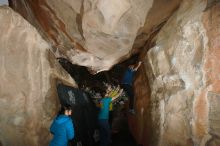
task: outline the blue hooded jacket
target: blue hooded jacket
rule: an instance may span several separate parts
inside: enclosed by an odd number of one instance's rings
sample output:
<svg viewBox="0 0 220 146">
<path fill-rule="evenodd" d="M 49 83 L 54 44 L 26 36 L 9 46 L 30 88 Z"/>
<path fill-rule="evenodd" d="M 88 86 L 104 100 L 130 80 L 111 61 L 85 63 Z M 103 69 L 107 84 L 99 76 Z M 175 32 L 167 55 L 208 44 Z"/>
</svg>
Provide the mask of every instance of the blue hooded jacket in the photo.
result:
<svg viewBox="0 0 220 146">
<path fill-rule="evenodd" d="M 68 140 L 70 140 L 74 138 L 74 128 L 72 120 L 69 116 L 64 115 L 60 115 L 56 117 L 53 122 L 50 128 L 50 132 L 54 135 L 52 140 L 51 141 L 49 146 L 67 146 L 68 144 Z"/>
</svg>

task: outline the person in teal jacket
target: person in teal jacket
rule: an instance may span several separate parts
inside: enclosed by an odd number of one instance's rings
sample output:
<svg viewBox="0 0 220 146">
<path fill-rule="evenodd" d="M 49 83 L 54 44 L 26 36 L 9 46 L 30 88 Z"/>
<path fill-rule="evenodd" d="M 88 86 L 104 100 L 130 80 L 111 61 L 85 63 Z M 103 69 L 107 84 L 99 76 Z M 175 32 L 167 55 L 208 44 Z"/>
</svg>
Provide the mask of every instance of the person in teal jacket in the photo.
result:
<svg viewBox="0 0 220 146">
<path fill-rule="evenodd" d="M 53 135 L 53 139 L 51 141 L 49 146 L 66 146 L 68 145 L 68 141 L 74 138 L 75 133 L 74 132 L 74 128 L 72 120 L 70 116 L 72 113 L 72 111 L 71 106 L 67 105 L 69 106 L 62 106 L 60 111 L 56 117 L 51 125 L 50 130 L 50 131 Z"/>
<path fill-rule="evenodd" d="M 98 116 L 99 127 L 100 133 L 100 146 L 109 146 L 110 144 L 111 139 L 110 134 L 109 116 L 109 111 L 111 102 L 118 98 L 121 94 L 124 91 L 122 90 L 112 90 L 111 87 L 107 89 L 104 96 L 102 95 L 103 97 L 100 102 L 100 110 Z"/>
</svg>

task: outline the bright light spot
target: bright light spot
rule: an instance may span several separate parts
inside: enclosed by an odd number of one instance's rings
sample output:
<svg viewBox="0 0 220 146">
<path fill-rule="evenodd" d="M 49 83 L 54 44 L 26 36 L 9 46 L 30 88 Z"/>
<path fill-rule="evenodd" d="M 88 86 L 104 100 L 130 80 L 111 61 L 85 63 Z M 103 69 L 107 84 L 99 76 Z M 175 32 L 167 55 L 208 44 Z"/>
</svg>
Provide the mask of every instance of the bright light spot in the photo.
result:
<svg viewBox="0 0 220 146">
<path fill-rule="evenodd" d="M 0 0 L 0 6 L 3 5 L 8 5 L 8 0 Z"/>
</svg>

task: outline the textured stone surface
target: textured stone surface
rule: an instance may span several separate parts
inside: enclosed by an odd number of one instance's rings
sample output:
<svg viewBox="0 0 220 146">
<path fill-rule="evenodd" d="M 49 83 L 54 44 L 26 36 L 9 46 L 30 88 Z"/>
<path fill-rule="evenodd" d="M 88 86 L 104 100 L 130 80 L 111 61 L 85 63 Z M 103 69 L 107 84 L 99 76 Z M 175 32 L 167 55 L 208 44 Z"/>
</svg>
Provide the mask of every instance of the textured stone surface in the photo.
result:
<svg viewBox="0 0 220 146">
<path fill-rule="evenodd" d="M 209 143 L 209 146 L 215 145 L 217 145 L 215 146 L 220 145 L 220 138 L 219 140 L 220 134 L 220 111 L 219 107 L 220 101 L 220 94 L 217 94 L 213 92 L 209 92 L 208 94 L 209 104 L 209 122 L 210 126 L 209 131 L 210 135 L 214 137 L 212 139 Z"/>
<path fill-rule="evenodd" d="M 70 77 L 62 68 L 56 60 L 54 56 L 49 49 L 50 49 L 50 45 L 45 41 L 41 37 L 34 27 L 30 24 L 18 14 L 14 12 L 11 8 L 5 7 L 0 7 L 0 31 L 1 35 L 0 40 L 0 79 L 1 77 L 0 86 L 0 145 L 3 146 L 47 146 L 50 138 L 49 129 L 50 123 L 57 110 L 58 103 L 56 89 L 56 80 L 60 80 L 74 86 L 74 82 Z"/>
<path fill-rule="evenodd" d="M 151 90 L 151 120 L 146 121 L 154 128 L 150 140 L 150 146 L 191 146 L 196 145 L 200 146 L 211 145 L 209 146 L 219 145 L 219 137 L 214 133 L 219 133 L 218 127 L 219 116 L 215 116 L 213 120 L 213 111 L 218 111 L 216 107 L 218 100 L 217 96 L 211 96 L 209 92 L 213 92 L 218 96 L 220 92 L 219 87 L 220 78 L 219 77 L 220 72 L 219 55 L 220 46 L 219 35 L 219 11 L 219 3 L 215 3 L 207 8 L 206 2 L 201 0 L 190 1 L 186 0 L 181 5 L 179 9 L 173 15 L 161 30 L 156 38 L 155 37 L 156 45 L 152 48 L 151 48 L 146 57 L 146 67 L 147 73 L 150 83 L 149 83 Z M 151 142 L 153 141 L 158 141 L 155 143 Z"/>
<path fill-rule="evenodd" d="M 207 51 L 206 59 L 204 67 L 205 78 L 205 82 L 207 85 L 207 96 L 209 103 L 208 102 L 209 110 L 208 120 L 209 126 L 209 136 L 210 134 L 209 142 L 206 144 L 209 146 L 216 146 L 220 145 L 220 141 L 219 134 L 220 134 L 219 125 L 220 116 L 219 115 L 219 109 L 220 87 L 220 64 L 219 60 L 220 56 L 220 8 L 220 2 L 215 0 L 213 1 L 209 1 L 208 6 L 206 9 L 206 12 L 203 18 L 203 21 L 205 25 L 205 27 L 207 31 L 207 35 L 209 38 L 209 47 Z"/>
<path fill-rule="evenodd" d="M 146 130 L 145 128 L 151 128 L 147 126 L 148 123 L 147 122 L 149 117 L 148 110 L 149 112 L 150 98 L 150 89 L 148 84 L 148 80 L 146 74 L 145 67 L 144 69 L 143 64 L 138 70 L 136 74 L 136 76 L 134 84 L 135 100 L 135 104 L 134 106 L 135 110 L 135 114 L 129 114 L 128 118 L 129 120 L 129 126 L 131 130 L 132 134 L 135 138 L 137 143 L 140 144 L 150 143 L 149 142 L 149 136 L 152 134 L 147 133 L 145 133 L 149 131 L 149 129 Z"/>
<path fill-rule="evenodd" d="M 181 2 L 181 0 L 171 0 L 167 1 L 159 0 L 154 0 L 153 4 L 146 17 L 144 26 L 139 29 L 136 39 L 135 39 L 133 47 L 136 48 L 142 47 L 146 44 L 146 40 L 149 39 L 152 34 L 153 33 L 159 30 L 163 25 L 175 11 L 177 8 L 178 10 L 179 5 Z"/>
<path fill-rule="evenodd" d="M 44 36 L 49 40 L 53 47 L 57 57 L 63 56 L 73 63 L 89 67 L 92 70 L 97 71 L 106 70 L 116 63 L 125 59 L 133 52 L 132 49 L 135 39 L 142 46 L 152 32 L 156 29 L 158 25 L 165 21 L 179 5 L 180 0 L 165 1 L 161 0 L 116 0 L 74 0 L 70 1 L 66 0 L 43 0 L 39 1 L 25 0 L 10 0 L 10 5 L 23 16 L 41 31 Z M 134 47 L 140 47 L 140 45 L 134 45 Z M 137 34 L 141 37 L 136 38 Z M 164 6 L 165 4 L 166 8 L 160 8 Z M 145 35 L 148 37 L 143 37 Z"/>
<path fill-rule="evenodd" d="M 220 65 L 219 61 L 220 55 L 220 14 L 220 5 L 218 0 L 183 0 L 179 8 L 179 0 L 166 1 L 158 0 L 151 1 L 137 0 L 133 1 L 123 0 L 118 1 L 114 0 L 74 0 L 70 1 L 66 0 L 11 0 L 10 3 L 13 8 L 21 14 L 39 30 L 43 36 L 53 47 L 56 57 L 62 56 L 74 63 L 87 66 L 96 71 L 107 69 L 117 62 L 127 57 L 131 52 L 132 47 L 141 47 L 153 32 L 157 31 L 163 24 L 165 24 L 157 36 L 153 40 L 156 44 L 150 50 L 145 58 L 145 62 L 138 74 L 135 82 L 136 104 L 136 114 L 129 117 L 129 123 L 132 131 L 137 141 L 145 146 L 219 146 L 219 125 L 218 106 L 220 90 Z M 48 137 L 46 130 L 39 130 L 39 133 L 45 133 L 39 136 L 34 129 L 46 129 L 49 119 L 41 123 L 37 123 L 36 117 L 39 118 L 45 112 L 52 116 L 50 109 L 41 110 L 45 96 L 50 88 L 47 77 L 50 67 L 46 66 L 42 66 L 41 75 L 38 79 L 38 83 L 36 89 L 30 88 L 36 83 L 29 79 L 35 70 L 38 62 L 33 61 L 40 49 L 45 47 L 31 47 L 28 42 L 27 47 L 19 46 L 17 39 L 22 39 L 18 42 L 25 42 L 24 38 L 30 40 L 30 37 L 12 37 L 17 35 L 22 36 L 25 29 L 21 27 L 20 33 L 13 33 L 10 28 L 11 25 L 6 25 L 11 17 L 4 17 L 5 19 L 1 24 L 2 30 L 10 30 L 10 33 L 2 32 L 2 34 L 10 34 L 2 37 L 0 45 L 4 48 L 10 47 L 10 52 L 1 49 L 3 56 L 11 57 L 17 63 L 24 58 L 33 58 L 33 60 L 15 66 L 12 61 L 8 62 L 7 75 L 5 65 L 1 65 L 2 69 L 1 75 L 3 79 L 0 90 L 2 103 L 10 103 L 8 99 L 12 98 L 17 103 L 24 101 L 27 106 L 19 108 L 16 111 L 18 116 L 10 116 L 4 119 L 0 118 L 2 124 L 10 123 L 9 132 L 12 138 L 24 140 L 19 137 L 14 137 L 18 132 L 25 141 L 20 143 L 16 143 L 16 145 L 33 145 L 40 141 L 46 141 L 40 145 L 45 145 Z M 21 126 L 12 126 L 21 124 L 31 125 L 26 129 Z M 25 57 L 21 54 L 26 52 L 34 57 Z M 2 92 L 15 86 L 12 92 Z M 3 104 L 2 110 L 7 113 L 7 107 Z M 1 57 L 1 64 L 5 63 L 5 57 Z M 28 48 L 29 53 L 18 49 Z M 4 137 L 0 139 L 3 143 L 8 140 Z M 26 71 L 22 65 L 29 65 Z M 29 140 L 31 136 L 35 137 L 34 141 Z M 21 117 L 25 115 L 19 113 L 26 113 L 27 117 Z M 31 114 L 35 118 L 29 120 Z M 30 135 L 26 135 L 27 131 L 31 131 Z M 15 70 L 22 73 L 14 74 Z M 15 133 L 11 128 L 18 129 Z M 143 68 L 147 71 L 147 78 Z M 39 97 L 36 95 L 41 90 Z M 44 102 L 50 104 L 50 100 Z M 31 109 L 26 107 L 37 107 Z M 173 16 L 167 21 L 170 15 Z M 13 51 L 17 54 L 13 56 Z M 22 112 L 18 111 L 23 108 Z"/>
</svg>

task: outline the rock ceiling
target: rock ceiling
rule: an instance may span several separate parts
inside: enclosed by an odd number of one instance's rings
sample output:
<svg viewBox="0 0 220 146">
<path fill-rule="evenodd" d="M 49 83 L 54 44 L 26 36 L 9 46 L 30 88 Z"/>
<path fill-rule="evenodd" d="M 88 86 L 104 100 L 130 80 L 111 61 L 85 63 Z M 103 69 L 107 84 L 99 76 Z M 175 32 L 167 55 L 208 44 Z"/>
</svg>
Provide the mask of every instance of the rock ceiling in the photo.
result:
<svg viewBox="0 0 220 146">
<path fill-rule="evenodd" d="M 168 1 L 160 0 L 110 0 L 50 0 L 9 0 L 9 5 L 18 12 L 38 29 L 47 41 L 50 43 L 57 58 L 62 57 L 66 58 L 74 64 L 85 66 L 96 72 L 109 69 L 115 64 L 129 57 L 137 48 L 142 48 L 151 33 L 157 30 L 158 26 L 167 20 L 170 15 L 177 9 L 180 3 L 180 0 L 172 0 Z"/>
</svg>

